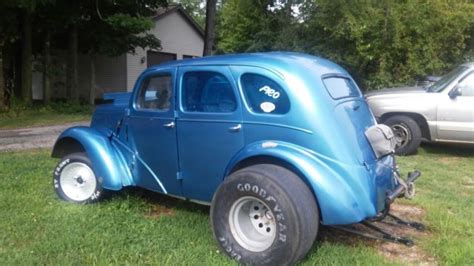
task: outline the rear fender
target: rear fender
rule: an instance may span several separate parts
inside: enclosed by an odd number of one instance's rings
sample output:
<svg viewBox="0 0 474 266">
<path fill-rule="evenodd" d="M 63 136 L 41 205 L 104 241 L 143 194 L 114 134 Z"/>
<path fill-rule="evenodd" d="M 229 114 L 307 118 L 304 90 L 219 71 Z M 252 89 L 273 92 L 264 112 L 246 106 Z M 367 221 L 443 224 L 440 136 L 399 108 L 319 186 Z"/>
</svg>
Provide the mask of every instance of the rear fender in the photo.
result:
<svg viewBox="0 0 474 266">
<path fill-rule="evenodd" d="M 72 127 L 62 133 L 57 140 L 53 148 L 52 157 L 61 157 L 72 152 L 85 151 L 90 159 L 95 173 L 102 182 L 103 187 L 110 190 L 119 190 L 126 185 L 131 185 L 132 181 L 132 177 L 128 167 L 122 155 L 112 143 L 105 133 L 89 127 Z"/>
<path fill-rule="evenodd" d="M 262 157 L 275 158 L 286 162 L 299 171 L 302 179 L 310 188 L 313 192 L 320 209 L 321 215 L 321 222 L 326 225 L 337 224 L 349 224 L 359 222 L 365 219 L 376 215 L 376 210 L 375 205 L 371 199 L 369 188 L 369 184 L 362 182 L 354 182 L 354 179 L 359 179 L 365 170 L 365 168 L 352 165 L 350 167 L 342 165 L 334 166 L 328 164 L 328 159 L 323 160 L 316 154 L 296 145 L 289 143 L 277 141 L 260 141 L 247 146 L 236 155 L 229 164 L 226 170 L 227 177 L 239 163 L 253 158 Z M 344 169 L 344 171 L 339 171 L 334 169 Z M 346 174 L 350 172 L 350 177 Z M 332 164 L 338 164 L 333 161 Z"/>
</svg>

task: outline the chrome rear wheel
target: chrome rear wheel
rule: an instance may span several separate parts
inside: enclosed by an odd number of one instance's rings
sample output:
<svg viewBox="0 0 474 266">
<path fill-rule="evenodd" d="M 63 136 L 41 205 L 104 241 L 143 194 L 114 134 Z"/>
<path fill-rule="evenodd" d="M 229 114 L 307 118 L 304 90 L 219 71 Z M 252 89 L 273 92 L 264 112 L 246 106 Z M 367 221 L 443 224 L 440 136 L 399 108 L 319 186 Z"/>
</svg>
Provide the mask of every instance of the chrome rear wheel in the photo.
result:
<svg viewBox="0 0 474 266">
<path fill-rule="evenodd" d="M 274 242 L 276 235 L 276 222 L 273 213 L 264 202 L 254 197 L 249 196 L 241 198 L 234 203 L 231 208 L 229 217 L 229 221 L 231 232 L 236 241 L 243 247 L 252 252 L 260 252 L 269 248 Z"/>
</svg>

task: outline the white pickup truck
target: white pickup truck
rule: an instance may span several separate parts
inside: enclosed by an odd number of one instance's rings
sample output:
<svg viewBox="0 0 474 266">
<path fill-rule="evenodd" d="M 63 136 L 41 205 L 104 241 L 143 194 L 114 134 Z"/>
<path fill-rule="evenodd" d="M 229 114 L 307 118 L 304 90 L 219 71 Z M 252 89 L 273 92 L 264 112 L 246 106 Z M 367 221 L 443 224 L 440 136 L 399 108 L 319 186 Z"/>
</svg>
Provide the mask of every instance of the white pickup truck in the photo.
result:
<svg viewBox="0 0 474 266">
<path fill-rule="evenodd" d="M 396 154 L 405 155 L 415 153 L 422 139 L 435 142 L 474 143 L 474 61 L 459 66 L 428 87 L 410 87 L 385 89 L 367 93 L 365 97 L 377 120 L 391 127 L 397 140 Z"/>
</svg>

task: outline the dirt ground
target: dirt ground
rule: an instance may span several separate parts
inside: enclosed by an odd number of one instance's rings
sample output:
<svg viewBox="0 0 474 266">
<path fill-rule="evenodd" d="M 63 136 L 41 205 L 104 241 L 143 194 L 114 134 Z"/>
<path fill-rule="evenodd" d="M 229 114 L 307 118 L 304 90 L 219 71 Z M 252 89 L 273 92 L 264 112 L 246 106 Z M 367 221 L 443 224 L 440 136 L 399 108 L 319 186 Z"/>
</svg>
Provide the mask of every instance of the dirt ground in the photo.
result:
<svg viewBox="0 0 474 266">
<path fill-rule="evenodd" d="M 323 240 L 331 242 L 345 243 L 349 245 L 352 245 L 361 241 L 376 248 L 378 253 L 389 259 L 391 261 L 411 265 L 438 265 L 436 260 L 417 245 L 417 240 L 425 237 L 429 237 L 429 228 L 427 228 L 423 231 L 419 231 L 407 226 L 392 225 L 383 223 L 376 222 L 374 223 L 385 231 L 397 236 L 404 236 L 411 239 L 416 243 L 410 247 L 400 244 L 384 241 L 369 239 L 331 228 L 325 228 L 322 235 Z M 396 204 L 392 204 L 390 213 L 406 220 L 417 222 L 423 221 L 425 216 L 425 210 L 415 206 L 404 205 L 394 203 Z M 369 232 L 371 231 L 362 226 L 356 226 L 356 228 L 363 232 Z"/>
<path fill-rule="evenodd" d="M 31 149 L 38 148 L 51 148 L 54 144 L 58 136 L 66 129 L 73 126 L 89 126 L 88 120 L 83 122 L 79 122 L 60 125 L 37 127 L 14 129 L 0 130 L 0 152 L 6 151 L 21 150 Z"/>
</svg>

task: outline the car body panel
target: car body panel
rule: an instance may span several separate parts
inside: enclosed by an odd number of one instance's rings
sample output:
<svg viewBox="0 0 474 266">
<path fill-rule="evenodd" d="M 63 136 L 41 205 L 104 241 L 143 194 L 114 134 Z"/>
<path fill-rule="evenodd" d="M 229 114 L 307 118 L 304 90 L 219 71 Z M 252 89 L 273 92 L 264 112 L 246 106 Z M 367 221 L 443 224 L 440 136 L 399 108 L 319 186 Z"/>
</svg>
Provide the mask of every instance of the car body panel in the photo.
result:
<svg viewBox="0 0 474 266">
<path fill-rule="evenodd" d="M 197 68 L 184 66 L 179 68 L 179 75 L 178 82 L 182 85 L 184 74 L 194 71 L 206 71 L 218 73 L 224 76 L 230 84 L 238 102 L 234 112 L 224 113 L 200 112 L 185 112 L 181 103 L 178 109 L 178 116 L 177 120 L 180 166 L 180 173 L 182 180 L 183 193 L 186 198 L 207 202 L 211 201 L 215 190 L 222 181 L 222 174 L 227 163 L 233 155 L 241 149 L 244 145 L 243 129 L 231 129 L 241 126 L 242 121 L 241 110 L 241 104 L 238 95 L 238 91 L 229 68 L 224 66 L 209 65 Z"/>
<path fill-rule="evenodd" d="M 69 138 L 77 141 L 81 144 L 88 156 L 91 160 L 94 171 L 96 175 L 101 182 L 103 187 L 110 190 L 120 190 L 123 186 L 134 185 L 131 172 L 130 172 L 125 160 L 115 143 L 111 141 L 105 132 L 89 127 L 84 127 L 73 127 L 68 129 L 61 134 L 56 142 L 55 147 L 62 141 Z"/>
<path fill-rule="evenodd" d="M 280 141 L 258 141 L 247 146 L 232 158 L 223 176 L 227 176 L 238 163 L 253 157 L 263 156 L 280 159 L 295 167 L 303 176 L 305 182 L 311 186 L 319 205 L 323 224 L 329 225 L 334 224 L 349 224 L 358 222 L 368 217 L 373 217 L 385 207 L 385 198 L 387 190 L 392 189 L 393 185 L 392 175 L 394 160 L 393 156 L 388 156 L 372 165 L 367 165 L 367 167 L 341 163 L 294 144 Z"/>
<path fill-rule="evenodd" d="M 181 187 L 179 181 L 175 178 L 179 168 L 178 163 L 177 141 L 176 128 L 166 128 L 164 125 L 175 122 L 174 105 L 174 101 L 172 101 L 167 111 L 143 109 L 138 108 L 136 104 L 131 104 L 130 113 L 127 119 L 126 125 L 128 133 L 128 145 L 140 158 L 143 162 L 135 165 L 137 173 L 133 176 L 137 185 L 155 191 L 162 191 L 161 182 L 167 193 L 180 196 L 182 195 Z M 145 80 L 158 75 L 169 74 L 173 79 L 176 75 L 176 69 L 172 68 L 163 68 L 157 71 L 148 72 L 140 77 L 140 81 L 136 84 L 140 84 Z M 135 103 L 138 96 L 139 86 L 135 88 L 133 95 L 132 103 Z M 156 156 L 158 151 L 164 156 Z"/>
<path fill-rule="evenodd" d="M 395 188 L 393 172 L 396 165 L 392 154 L 377 159 L 364 132 L 375 125 L 376 121 L 355 82 L 343 68 L 322 58 L 296 53 L 261 53 L 210 57 L 199 59 L 177 61 L 151 67 L 139 77 L 132 94 L 109 94 L 105 98 L 114 101 L 97 107 L 89 131 L 95 133 L 70 135 L 85 145 L 88 154 L 104 179 L 110 179 L 108 189 L 117 189 L 121 186 L 135 185 L 159 192 L 205 203 L 210 203 L 216 189 L 235 166 L 244 161 L 260 156 L 278 159 L 298 170 L 315 195 L 321 208 L 323 224 L 345 224 L 358 222 L 376 215 L 386 207 L 386 195 Z M 234 111 L 221 113 L 205 112 L 188 112 L 183 106 L 183 77 L 190 71 L 207 71 L 219 73 L 227 79 L 236 97 L 236 107 Z M 290 106 L 284 114 L 258 112 L 250 107 L 249 101 L 245 96 L 242 78 L 245 73 L 263 76 L 278 84 L 288 96 Z M 173 95 L 170 99 L 170 108 L 165 112 L 137 110 L 138 92 L 147 77 L 164 72 L 173 73 Z M 326 78 L 344 82 L 351 93 L 328 87 Z M 343 96 L 334 98 L 334 89 Z M 113 162 L 118 166 L 107 173 Z M 173 128 L 164 127 L 174 121 Z M 262 88 L 259 92 L 267 94 Z"/>
</svg>

